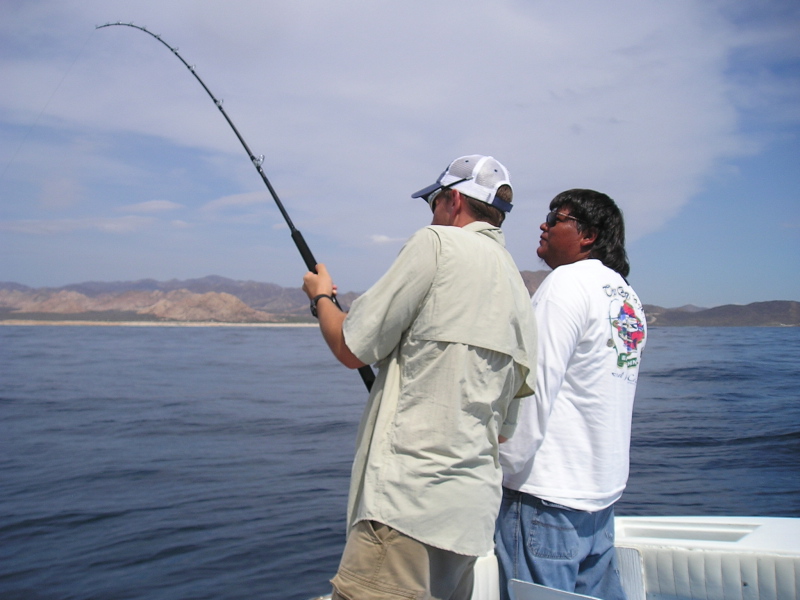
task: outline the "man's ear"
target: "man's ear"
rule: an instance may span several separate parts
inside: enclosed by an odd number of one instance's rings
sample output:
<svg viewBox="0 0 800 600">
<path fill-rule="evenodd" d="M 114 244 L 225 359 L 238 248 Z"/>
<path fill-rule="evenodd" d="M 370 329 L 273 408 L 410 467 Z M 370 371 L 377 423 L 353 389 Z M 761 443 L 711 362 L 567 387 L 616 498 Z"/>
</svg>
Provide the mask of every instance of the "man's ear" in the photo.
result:
<svg viewBox="0 0 800 600">
<path fill-rule="evenodd" d="M 589 249 L 596 241 L 598 236 L 598 232 L 596 228 L 588 228 L 581 233 L 581 237 L 580 244 L 582 249 Z"/>
<path fill-rule="evenodd" d="M 462 194 L 458 190 L 452 189 L 449 195 L 449 199 L 452 204 L 452 213 L 454 216 L 458 214 L 463 211 L 465 200 Z"/>
</svg>

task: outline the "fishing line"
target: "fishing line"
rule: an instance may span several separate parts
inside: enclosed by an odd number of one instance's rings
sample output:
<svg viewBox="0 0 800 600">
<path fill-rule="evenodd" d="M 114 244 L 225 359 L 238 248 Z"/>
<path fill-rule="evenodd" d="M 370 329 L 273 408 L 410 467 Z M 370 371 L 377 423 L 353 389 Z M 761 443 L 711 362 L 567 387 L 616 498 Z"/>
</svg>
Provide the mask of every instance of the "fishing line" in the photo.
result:
<svg viewBox="0 0 800 600">
<path fill-rule="evenodd" d="M 38 124 L 42 116 L 47 109 L 68 75 L 74 66 L 78 59 L 85 49 L 89 41 L 91 32 L 87 37 L 82 46 L 64 73 L 61 79 L 46 102 L 42 109 L 34 121 L 24 134 L 23 138 L 14 152 L 0 175 L 0 180 L 3 180 L 8 170 L 15 160 L 23 146 L 26 142 L 31 132 Z"/>
<path fill-rule="evenodd" d="M 115 26 L 124 26 L 134 28 L 148 34 L 169 49 L 188 69 L 210 97 L 234 132 L 269 191 L 291 232 L 291 236 L 309 271 L 316 272 L 316 266 L 317 262 L 299 230 L 295 227 L 277 194 L 262 168 L 262 164 L 264 160 L 264 155 L 255 156 L 234 124 L 222 106 L 222 101 L 216 98 L 197 73 L 194 65 L 190 65 L 179 53 L 177 47 L 173 47 L 163 40 L 160 35 L 152 33 L 145 27 L 129 23 L 117 22 L 96 26 L 96 29 Z M 375 378 L 373 371 L 368 365 L 357 369 L 368 390 L 370 390 Z M 334 296 L 333 300 L 337 307 L 341 308 L 338 302 Z"/>
</svg>

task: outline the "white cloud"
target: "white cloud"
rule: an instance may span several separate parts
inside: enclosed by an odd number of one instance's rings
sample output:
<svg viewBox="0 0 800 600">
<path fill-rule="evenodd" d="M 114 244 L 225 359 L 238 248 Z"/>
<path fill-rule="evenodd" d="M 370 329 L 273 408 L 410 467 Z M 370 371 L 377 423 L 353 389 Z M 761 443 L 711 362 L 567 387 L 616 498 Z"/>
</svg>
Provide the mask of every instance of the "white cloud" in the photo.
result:
<svg viewBox="0 0 800 600">
<path fill-rule="evenodd" d="M 175 202 L 164 200 L 153 200 L 120 207 L 117 211 L 140 213 L 158 213 L 171 211 L 185 208 L 184 205 Z"/>
<path fill-rule="evenodd" d="M 207 203 L 202 206 L 201 211 L 209 213 L 218 213 L 228 211 L 236 211 L 244 208 L 249 209 L 254 206 L 262 206 L 268 203 L 269 200 L 266 192 L 253 192 L 249 193 L 236 194 L 216 199 Z"/>
<path fill-rule="evenodd" d="M 95 231 L 113 234 L 126 234 L 138 231 L 152 224 L 153 220 L 149 218 L 132 216 L 116 218 L 93 218 L 71 219 L 35 220 L 0 221 L 0 231 L 15 233 L 42 235 L 48 235 L 70 233 L 82 231 Z"/>
<path fill-rule="evenodd" d="M 374 234 L 370 236 L 371 241 L 376 244 L 383 244 L 392 243 L 392 244 L 405 241 L 405 238 L 391 237 L 385 235 L 379 234 Z"/>
</svg>

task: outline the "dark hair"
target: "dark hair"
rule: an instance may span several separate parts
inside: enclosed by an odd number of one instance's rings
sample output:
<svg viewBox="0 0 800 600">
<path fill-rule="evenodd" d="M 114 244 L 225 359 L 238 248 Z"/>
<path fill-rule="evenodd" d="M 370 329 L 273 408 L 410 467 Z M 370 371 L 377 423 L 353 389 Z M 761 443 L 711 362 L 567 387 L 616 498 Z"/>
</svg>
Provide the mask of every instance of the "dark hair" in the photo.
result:
<svg viewBox="0 0 800 600">
<path fill-rule="evenodd" d="M 461 195 L 467 200 L 467 204 L 474 217 L 478 220 L 487 222 L 497 227 L 501 227 L 507 213 L 491 205 L 463 194 Z M 513 198 L 513 193 L 512 189 L 509 185 L 505 184 L 499 187 L 495 196 L 506 202 L 511 203 Z"/>
<path fill-rule="evenodd" d="M 605 194 L 593 190 L 583 189 L 573 189 L 558 194 L 550 203 L 550 211 L 565 208 L 569 209 L 569 214 L 577 219 L 578 232 L 596 231 L 597 237 L 590 250 L 589 257 L 600 260 L 607 267 L 617 272 L 625 278 L 629 275 L 630 267 L 625 249 L 624 219 L 621 211 L 612 199 Z"/>
</svg>

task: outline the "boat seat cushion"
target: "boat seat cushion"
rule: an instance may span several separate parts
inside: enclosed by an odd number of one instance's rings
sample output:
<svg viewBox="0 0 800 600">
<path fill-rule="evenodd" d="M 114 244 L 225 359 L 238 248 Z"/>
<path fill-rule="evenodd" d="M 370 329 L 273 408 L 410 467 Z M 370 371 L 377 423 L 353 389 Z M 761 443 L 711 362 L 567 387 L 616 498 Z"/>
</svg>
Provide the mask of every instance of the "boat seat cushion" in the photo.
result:
<svg viewBox="0 0 800 600">
<path fill-rule="evenodd" d="M 649 548 L 643 552 L 644 582 L 647 600 L 800 600 L 800 557 L 744 553 L 722 552 L 668 548 Z"/>
</svg>

